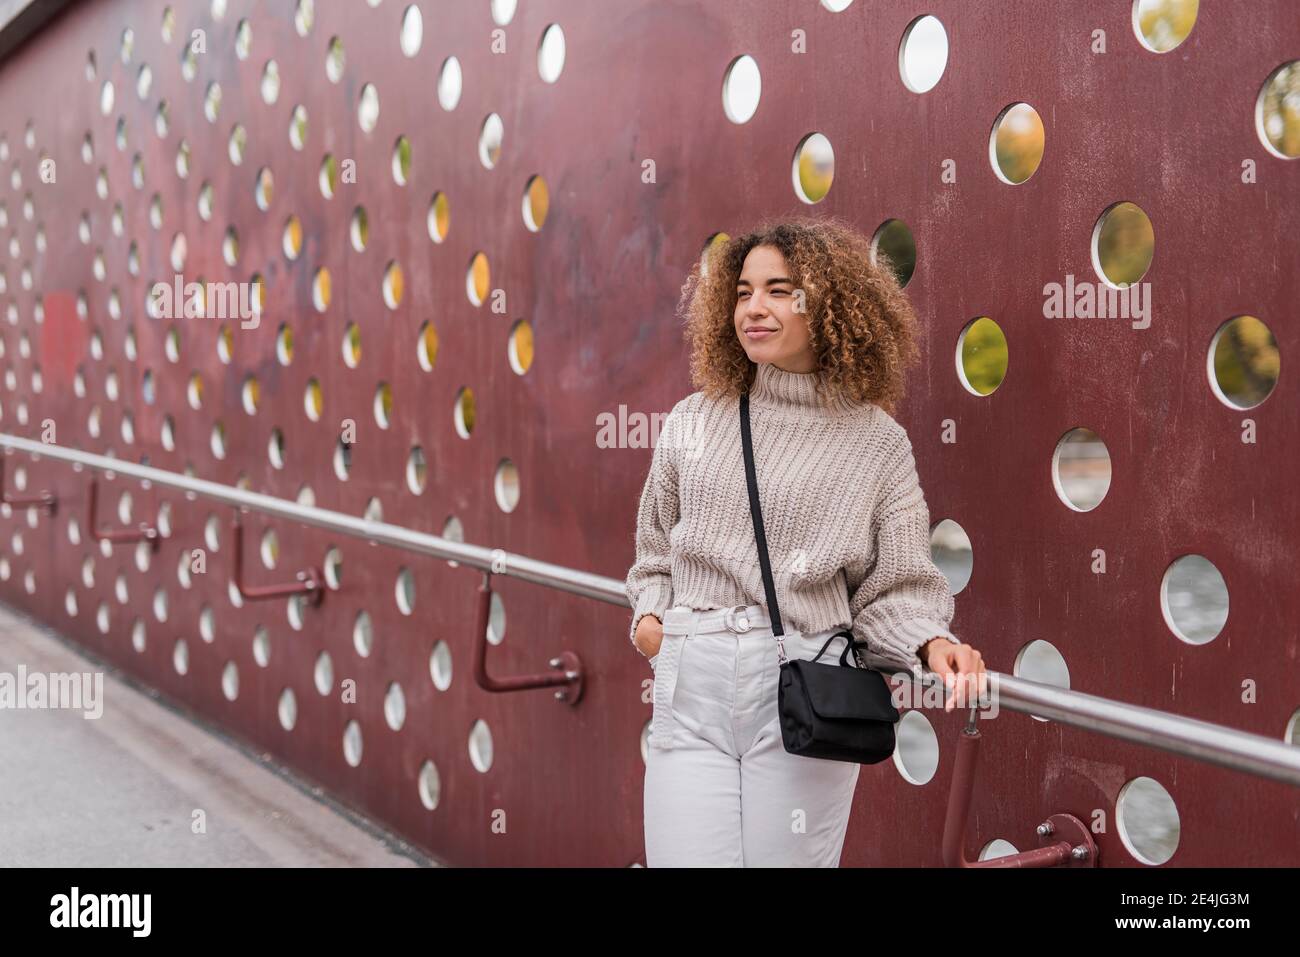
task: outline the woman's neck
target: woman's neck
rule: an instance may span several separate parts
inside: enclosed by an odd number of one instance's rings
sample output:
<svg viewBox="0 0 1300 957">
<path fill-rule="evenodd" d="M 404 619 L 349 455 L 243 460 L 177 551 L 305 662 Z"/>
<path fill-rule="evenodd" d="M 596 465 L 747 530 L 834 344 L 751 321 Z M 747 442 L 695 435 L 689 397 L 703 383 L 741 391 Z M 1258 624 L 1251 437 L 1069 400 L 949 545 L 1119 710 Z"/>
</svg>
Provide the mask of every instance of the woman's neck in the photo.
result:
<svg viewBox="0 0 1300 957">
<path fill-rule="evenodd" d="M 818 372 L 801 373 L 786 371 L 771 363 L 757 363 L 754 380 L 750 390 L 750 404 L 754 407 L 793 413 L 801 413 L 807 416 L 848 414 L 862 411 L 868 404 L 855 403 L 838 396 L 820 397 L 817 392 Z"/>
</svg>

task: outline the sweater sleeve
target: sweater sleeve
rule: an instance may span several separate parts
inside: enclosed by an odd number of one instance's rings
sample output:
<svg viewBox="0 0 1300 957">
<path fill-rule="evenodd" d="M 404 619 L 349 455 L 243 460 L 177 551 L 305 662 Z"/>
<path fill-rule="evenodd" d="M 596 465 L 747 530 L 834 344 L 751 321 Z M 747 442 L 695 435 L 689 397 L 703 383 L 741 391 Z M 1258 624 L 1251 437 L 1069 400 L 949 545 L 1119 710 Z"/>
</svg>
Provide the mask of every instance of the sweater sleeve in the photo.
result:
<svg viewBox="0 0 1300 957">
<path fill-rule="evenodd" d="M 650 468 L 642 491 L 636 520 L 635 543 L 635 560 L 626 577 L 626 593 L 633 612 L 628 640 L 633 641 L 638 623 L 647 614 L 653 614 L 662 622 L 672 600 L 670 533 L 679 520 L 678 472 L 673 453 L 676 416 L 675 410 L 666 418 L 653 452 Z"/>
<path fill-rule="evenodd" d="M 918 654 L 919 648 L 935 637 L 962 644 L 949 628 L 955 605 L 947 578 L 931 559 L 929 511 L 919 483 L 910 441 L 903 435 L 902 442 L 887 458 L 888 473 L 879 503 L 872 518 L 874 555 L 861 582 L 851 590 L 850 602 L 855 638 L 866 641 L 870 652 L 897 662 L 919 675 L 924 664 Z"/>
</svg>

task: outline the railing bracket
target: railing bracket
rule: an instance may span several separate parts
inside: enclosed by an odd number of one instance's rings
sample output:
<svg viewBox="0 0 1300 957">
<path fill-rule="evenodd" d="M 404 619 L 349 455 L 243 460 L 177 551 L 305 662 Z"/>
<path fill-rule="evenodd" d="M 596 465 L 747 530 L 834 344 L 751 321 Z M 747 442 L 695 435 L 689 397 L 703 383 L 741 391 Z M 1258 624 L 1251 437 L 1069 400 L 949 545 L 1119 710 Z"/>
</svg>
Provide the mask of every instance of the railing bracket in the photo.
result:
<svg viewBox="0 0 1300 957">
<path fill-rule="evenodd" d="M 43 489 L 34 496 L 26 497 L 11 497 L 5 490 L 5 466 L 8 455 L 0 455 L 0 502 L 15 508 L 36 507 L 43 508 L 50 516 L 55 513 L 57 500 L 55 494 L 47 490 Z"/>
<path fill-rule="evenodd" d="M 282 598 L 303 594 L 312 605 L 319 605 L 323 594 L 323 577 L 320 571 L 313 567 L 298 571 L 293 582 L 281 584 L 256 586 L 244 584 L 244 531 L 238 507 L 233 512 L 231 527 L 233 534 L 233 558 L 232 581 L 240 597 L 246 600 L 264 600 Z"/>
<path fill-rule="evenodd" d="M 969 720 L 959 734 L 956 759 L 949 794 L 942 843 L 944 863 L 950 867 L 973 868 L 1097 867 L 1097 847 L 1089 828 L 1082 820 L 1068 813 L 1053 814 L 1034 829 L 1040 845 L 1036 849 L 982 860 L 969 861 L 965 856 L 966 828 L 978 759 L 981 736 L 976 724 L 976 709 L 971 707 Z"/>
<path fill-rule="evenodd" d="M 159 533 L 157 528 L 142 521 L 134 528 L 100 529 L 97 523 L 98 495 L 98 480 L 92 476 L 88 485 L 87 523 L 89 534 L 95 541 L 107 541 L 112 545 L 145 541 L 152 550 L 158 548 Z"/>
<path fill-rule="evenodd" d="M 566 650 L 548 660 L 548 666 L 560 672 L 519 675 L 498 678 L 488 675 L 486 661 L 488 641 L 487 635 L 492 593 L 490 582 L 492 571 L 485 571 L 479 589 L 479 601 L 474 638 L 474 671 L 476 683 L 485 690 L 493 692 L 511 692 L 556 686 L 554 699 L 575 706 L 583 696 L 583 670 L 580 658 L 575 652 Z"/>
</svg>

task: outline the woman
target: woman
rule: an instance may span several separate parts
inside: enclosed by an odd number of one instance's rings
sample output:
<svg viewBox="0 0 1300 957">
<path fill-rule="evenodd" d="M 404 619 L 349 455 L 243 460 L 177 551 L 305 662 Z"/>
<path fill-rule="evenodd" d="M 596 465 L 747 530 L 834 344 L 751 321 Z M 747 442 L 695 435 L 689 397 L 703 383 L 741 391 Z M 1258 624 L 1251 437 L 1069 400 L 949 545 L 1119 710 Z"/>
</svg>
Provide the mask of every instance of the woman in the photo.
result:
<svg viewBox="0 0 1300 957">
<path fill-rule="evenodd" d="M 791 754 L 785 750 L 777 717 L 778 654 L 767 613 L 745 478 L 739 426 L 738 396 L 747 390 L 760 501 L 788 656 L 812 660 L 835 631 L 850 629 L 876 655 L 919 673 L 923 665 L 950 682 L 946 710 L 973 702 L 984 685 L 982 656 L 947 630 L 955 607 L 947 581 L 930 559 L 928 513 L 906 431 L 891 417 L 904 390 L 905 365 L 916 357 L 914 312 L 883 257 L 876 263 L 866 238 L 838 221 L 799 219 L 769 225 L 710 249 L 706 269 L 696 264 L 681 292 L 696 392 L 678 402 L 663 424 L 638 509 L 635 562 L 627 574 L 632 642 L 656 672 L 644 795 L 645 843 L 648 866 L 838 866 L 860 764 Z M 836 663 L 846 638 L 834 639 L 822 660 Z"/>
</svg>

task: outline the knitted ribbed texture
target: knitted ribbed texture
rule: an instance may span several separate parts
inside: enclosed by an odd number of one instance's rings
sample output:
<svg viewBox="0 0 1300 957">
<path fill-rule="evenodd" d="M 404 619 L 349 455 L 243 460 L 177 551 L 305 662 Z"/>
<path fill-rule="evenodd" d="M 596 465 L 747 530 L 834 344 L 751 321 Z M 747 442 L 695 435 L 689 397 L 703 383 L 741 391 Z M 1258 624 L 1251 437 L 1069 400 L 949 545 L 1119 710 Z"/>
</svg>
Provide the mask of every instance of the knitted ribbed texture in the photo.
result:
<svg viewBox="0 0 1300 957">
<path fill-rule="evenodd" d="M 814 373 L 793 373 L 759 363 L 750 396 L 751 429 L 760 500 L 776 592 L 784 628 L 809 633 L 848 626 L 873 652 L 919 671 L 918 648 L 936 636 L 961 643 L 948 629 L 955 607 L 947 580 L 930 558 L 928 507 L 918 480 L 910 439 L 901 425 L 875 404 L 817 398 Z M 663 424 L 639 504 L 635 559 L 625 583 L 633 613 L 629 639 L 645 613 L 662 618 L 675 604 L 702 610 L 752 604 L 767 607 L 749 505 L 736 399 L 714 400 L 697 391 L 678 402 Z"/>
</svg>

